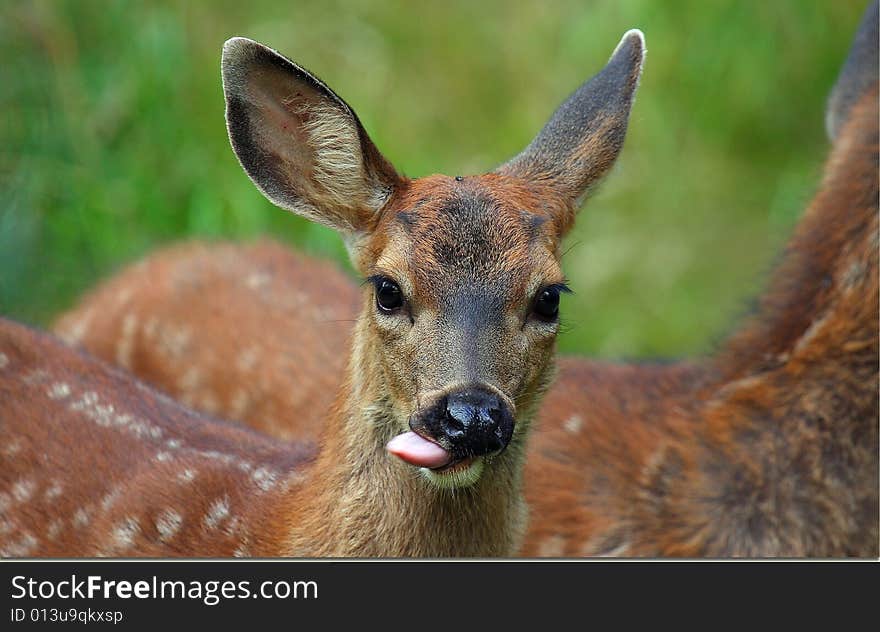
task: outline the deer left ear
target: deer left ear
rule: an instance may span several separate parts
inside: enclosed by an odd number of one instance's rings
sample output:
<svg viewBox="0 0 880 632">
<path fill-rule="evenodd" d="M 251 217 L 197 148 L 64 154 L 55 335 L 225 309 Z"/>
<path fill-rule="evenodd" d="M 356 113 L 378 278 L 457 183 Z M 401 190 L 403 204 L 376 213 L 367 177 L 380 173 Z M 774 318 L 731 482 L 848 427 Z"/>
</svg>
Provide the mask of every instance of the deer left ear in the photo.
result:
<svg viewBox="0 0 880 632">
<path fill-rule="evenodd" d="M 549 121 L 526 149 L 496 171 L 502 174 L 549 184 L 565 204 L 575 210 L 591 187 L 605 174 L 615 161 L 623 144 L 631 107 L 642 70 L 646 50 L 644 37 L 641 31 L 634 29 L 625 34 L 602 71 L 584 84 L 558 108 Z"/>
<path fill-rule="evenodd" d="M 232 38 L 224 44 L 222 60 L 222 74 L 226 105 L 226 120 L 231 144 L 245 171 L 266 197 L 276 205 L 338 230 L 346 236 L 370 232 L 382 207 L 402 179 L 372 143 L 352 109 L 326 85 L 306 70 L 266 46 L 245 38 Z"/>
</svg>

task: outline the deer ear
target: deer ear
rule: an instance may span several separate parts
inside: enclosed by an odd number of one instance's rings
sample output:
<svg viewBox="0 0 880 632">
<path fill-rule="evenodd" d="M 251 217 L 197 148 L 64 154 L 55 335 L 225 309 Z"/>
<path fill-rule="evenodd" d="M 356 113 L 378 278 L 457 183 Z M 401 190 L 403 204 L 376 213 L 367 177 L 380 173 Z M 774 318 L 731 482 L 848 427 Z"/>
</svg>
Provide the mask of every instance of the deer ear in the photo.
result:
<svg viewBox="0 0 880 632">
<path fill-rule="evenodd" d="M 605 174 L 615 161 L 623 144 L 631 107 L 642 69 L 646 50 L 643 33 L 635 28 L 625 34 L 602 71 L 580 87 L 557 109 L 548 122 L 526 149 L 498 169 L 498 173 L 548 183 L 563 201 L 575 209 L 589 189 Z"/>
<path fill-rule="evenodd" d="M 266 46 L 245 38 L 232 38 L 223 45 L 222 74 L 226 105 L 226 121 L 232 147 L 246 173 L 266 197 L 278 206 L 346 233 L 370 231 L 379 212 L 401 179 L 389 162 L 376 149 L 351 108 L 315 76 Z"/>
<path fill-rule="evenodd" d="M 830 139 L 834 141 L 842 127 L 848 119 L 850 109 L 866 90 L 878 81 L 878 20 L 880 16 L 878 12 L 878 1 L 870 4 L 863 16 L 847 57 L 828 100 L 826 111 L 826 130 Z"/>
</svg>

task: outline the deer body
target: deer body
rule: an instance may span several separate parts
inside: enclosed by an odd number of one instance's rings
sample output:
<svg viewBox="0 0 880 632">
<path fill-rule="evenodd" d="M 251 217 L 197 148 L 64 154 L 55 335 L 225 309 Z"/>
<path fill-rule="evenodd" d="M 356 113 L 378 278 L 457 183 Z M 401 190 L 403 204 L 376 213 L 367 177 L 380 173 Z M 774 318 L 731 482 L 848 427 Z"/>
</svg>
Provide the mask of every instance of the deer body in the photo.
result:
<svg viewBox="0 0 880 632">
<path fill-rule="evenodd" d="M 262 503 L 274 505 L 302 484 L 304 469 L 314 457 L 314 446 L 278 445 L 249 430 L 213 420 L 187 409 L 100 362 L 61 346 L 58 340 L 3 319 L 0 323 L 2 420 L 4 532 L 0 551 L 5 556 L 234 556 L 284 551 L 283 537 L 263 533 Z"/>
<path fill-rule="evenodd" d="M 874 80 L 843 112 L 832 113 L 836 133 L 819 192 L 803 216 L 753 315 L 711 358 L 692 365 L 624 366 L 571 361 L 545 402 L 526 471 L 527 497 L 534 517 L 523 553 L 529 555 L 873 557 L 878 556 L 878 448 L 878 235 L 878 102 L 876 62 L 876 3 L 869 11 L 862 28 L 872 29 L 873 68 L 855 67 L 861 85 L 866 74 Z"/>
<path fill-rule="evenodd" d="M 307 258 L 267 239 L 249 245 L 193 243 L 164 249 L 102 284 L 77 310 L 61 318 L 53 329 L 67 342 L 126 369 L 188 406 L 233 420 L 248 419 L 251 426 L 279 438 L 316 440 L 343 379 L 352 325 L 358 314 L 361 297 L 356 285 L 333 264 Z M 234 312 L 234 323 L 226 320 Z"/>
<path fill-rule="evenodd" d="M 804 215 L 753 316 L 710 358 L 664 365 L 619 364 L 565 358 L 539 416 L 529 449 L 524 480 L 530 518 L 522 554 L 545 556 L 878 556 L 878 364 L 876 7 L 872 5 L 829 104 L 828 125 L 834 145 L 820 190 Z M 288 253 L 289 264 L 270 269 L 263 262 L 271 244 L 248 246 L 192 247 L 177 267 L 206 271 L 210 283 L 236 293 L 227 303 L 246 306 L 255 299 L 241 279 L 252 274 L 272 278 L 261 288 L 265 322 L 289 322 L 284 331 L 297 331 L 293 315 L 284 313 L 285 275 L 311 264 Z M 82 344 L 109 357 L 124 335 L 122 313 L 108 309 L 121 287 L 138 291 L 171 256 L 160 251 L 144 264 L 146 272 L 130 271 L 96 291 L 81 308 L 59 321 L 60 333 L 75 338 L 76 323 L 93 309 L 106 316 L 82 337 Z M 239 412 L 230 399 L 220 407 L 223 414 L 284 437 L 313 438 L 315 409 L 291 408 L 278 429 L 257 411 Z M 154 373 L 131 367 L 177 397 L 192 401 L 178 366 L 150 358 L 158 353 L 145 337 L 142 365 L 161 368 Z M 231 371 L 228 353 L 198 365 L 212 380 L 246 390 L 256 388 L 256 381 Z M 174 305 L 210 303 L 210 297 L 188 302 L 185 297 L 141 303 L 137 309 L 148 321 L 156 312 L 173 319 Z M 264 333 L 262 322 L 240 309 L 239 345 L 259 345 Z M 344 307 L 356 289 L 337 273 L 334 299 Z M 275 352 L 285 357 L 301 351 L 304 328 L 299 335 L 285 338 Z M 213 265 L 228 249 L 240 253 L 241 266 Z M 270 397 L 298 389 L 293 376 Z M 210 348 L 219 336 L 206 332 L 197 346 Z M 332 379 L 338 369 L 330 360 L 322 373 Z M 327 331 L 328 323 L 318 318 L 314 331 Z M 321 398 L 322 388 L 300 390 Z M 322 344 L 335 344 L 331 337 L 322 335 Z"/>
<path fill-rule="evenodd" d="M 329 412 L 322 418 L 318 451 L 298 443 L 277 445 L 268 437 L 191 412 L 99 362 L 9 321 L 0 324 L 0 391 L 4 396 L 0 430 L 11 449 L 8 467 L 0 468 L 5 520 L 0 546 L 3 555 L 183 555 L 491 557 L 514 554 L 520 546 L 526 521 L 521 479 L 530 422 L 553 374 L 560 293 L 566 290 L 560 266 L 559 242 L 574 220 L 577 200 L 610 168 L 621 147 L 645 52 L 641 32 L 627 32 L 603 70 L 569 97 L 525 150 L 492 173 L 466 177 L 431 176 L 412 181 L 398 174 L 372 143 L 352 110 L 320 80 L 268 47 L 237 37 L 225 44 L 222 67 L 229 137 L 240 163 L 255 185 L 276 205 L 339 230 L 364 285 L 343 379 Z M 129 310 L 121 325 L 127 340 L 114 348 L 115 360 L 134 366 L 140 321 L 157 336 L 159 328 Z M 170 337 L 170 355 L 187 355 L 191 332 Z M 84 334 L 89 315 L 74 327 Z M 208 287 L 189 284 L 197 293 Z"/>
</svg>

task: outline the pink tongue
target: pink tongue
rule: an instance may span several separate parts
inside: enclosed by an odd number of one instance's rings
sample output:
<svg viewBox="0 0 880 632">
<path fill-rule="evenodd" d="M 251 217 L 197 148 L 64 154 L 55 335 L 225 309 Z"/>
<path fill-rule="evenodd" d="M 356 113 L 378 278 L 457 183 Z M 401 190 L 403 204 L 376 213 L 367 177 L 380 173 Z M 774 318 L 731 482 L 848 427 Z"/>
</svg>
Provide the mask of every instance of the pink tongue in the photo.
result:
<svg viewBox="0 0 880 632">
<path fill-rule="evenodd" d="M 387 450 L 407 463 L 417 466 L 429 468 L 436 468 L 446 465 L 452 458 L 449 452 L 440 446 L 422 437 L 414 432 L 410 431 L 394 437 L 386 446 Z"/>
</svg>

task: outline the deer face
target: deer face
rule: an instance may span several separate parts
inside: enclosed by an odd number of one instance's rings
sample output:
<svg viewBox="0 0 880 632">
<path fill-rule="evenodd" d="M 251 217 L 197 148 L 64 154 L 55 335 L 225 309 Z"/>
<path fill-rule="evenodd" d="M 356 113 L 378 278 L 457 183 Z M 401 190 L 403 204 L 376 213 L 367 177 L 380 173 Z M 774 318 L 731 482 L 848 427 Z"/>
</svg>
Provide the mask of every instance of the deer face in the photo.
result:
<svg viewBox="0 0 880 632">
<path fill-rule="evenodd" d="M 239 37 L 224 46 L 223 74 L 230 139 L 241 164 L 260 190 L 275 204 L 341 231 L 355 266 L 365 281 L 364 304 L 355 340 L 355 378 L 379 386 L 388 424 L 388 451 L 421 470 L 429 482 L 440 487 L 463 487 L 479 480 L 486 462 L 504 458 L 509 443 L 525 436 L 531 414 L 552 374 L 560 295 L 567 290 L 559 262 L 559 245 L 585 192 L 610 168 L 620 149 L 643 60 L 644 43 L 639 31 L 626 33 L 604 70 L 570 96 L 526 150 L 490 174 L 467 177 L 433 176 L 412 181 L 400 176 L 371 143 L 353 111 L 317 78 L 270 49 Z"/>
<path fill-rule="evenodd" d="M 499 454 L 509 444 L 518 421 L 524 428 L 525 412 L 544 390 L 551 374 L 554 343 L 558 327 L 560 293 L 567 290 L 558 261 L 559 229 L 542 193 L 511 177 L 491 175 L 462 178 L 435 176 L 413 182 L 387 213 L 364 247 L 359 264 L 369 282 L 367 322 L 377 344 L 375 355 L 388 381 L 390 400 L 413 434 L 392 444 L 392 449 L 407 461 L 422 466 L 431 481 L 460 485 L 480 474 L 484 457 Z M 431 446 L 416 437 L 427 438 Z"/>
</svg>

